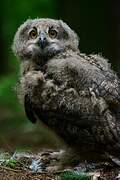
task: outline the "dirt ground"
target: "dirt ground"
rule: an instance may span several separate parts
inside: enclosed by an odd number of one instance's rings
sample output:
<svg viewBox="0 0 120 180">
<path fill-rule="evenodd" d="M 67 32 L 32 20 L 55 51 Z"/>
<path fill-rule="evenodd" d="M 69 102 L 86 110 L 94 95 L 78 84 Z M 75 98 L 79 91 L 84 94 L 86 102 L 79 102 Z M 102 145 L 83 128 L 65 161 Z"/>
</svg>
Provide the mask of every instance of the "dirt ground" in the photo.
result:
<svg viewBox="0 0 120 180">
<path fill-rule="evenodd" d="M 21 170 L 17 170 L 6 167 L 4 167 L 0 166 L 0 180 L 54 180 L 56 179 L 54 175 L 40 174 L 29 172 Z"/>
<path fill-rule="evenodd" d="M 22 152 L 17 151 L 12 154 L 10 154 L 7 152 L 2 151 L 0 154 L 0 180 L 64 180 L 66 178 L 61 178 L 60 174 L 65 172 L 69 170 L 65 169 L 63 171 L 49 172 L 50 168 L 55 166 L 56 164 L 60 159 L 60 155 L 62 152 L 62 150 L 58 151 L 52 150 L 42 150 L 41 152 L 37 153 L 28 152 L 20 151 Z M 85 168 L 83 168 L 84 164 L 80 164 L 76 169 L 76 167 L 70 170 L 74 171 L 77 175 L 77 178 L 71 177 L 73 178 L 68 178 L 66 179 L 73 180 L 79 180 L 78 173 L 78 172 L 83 171 L 89 176 L 91 180 L 120 180 L 120 168 L 109 164 L 104 163 L 104 164 L 99 165 L 93 164 L 89 165 L 89 169 L 85 170 Z M 81 177 L 80 180 L 82 180 Z"/>
</svg>

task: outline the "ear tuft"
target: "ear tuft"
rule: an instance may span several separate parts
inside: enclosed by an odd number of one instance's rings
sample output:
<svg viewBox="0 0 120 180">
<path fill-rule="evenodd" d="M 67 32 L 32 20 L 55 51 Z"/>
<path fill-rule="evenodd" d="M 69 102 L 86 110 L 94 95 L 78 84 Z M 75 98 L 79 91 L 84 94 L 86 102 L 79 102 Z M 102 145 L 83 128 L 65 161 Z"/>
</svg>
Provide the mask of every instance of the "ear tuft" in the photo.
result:
<svg viewBox="0 0 120 180">
<path fill-rule="evenodd" d="M 59 22 L 62 27 L 65 31 L 67 35 L 68 35 L 74 49 L 78 49 L 79 42 L 79 38 L 77 34 L 64 22 L 61 20 L 59 20 Z"/>
</svg>

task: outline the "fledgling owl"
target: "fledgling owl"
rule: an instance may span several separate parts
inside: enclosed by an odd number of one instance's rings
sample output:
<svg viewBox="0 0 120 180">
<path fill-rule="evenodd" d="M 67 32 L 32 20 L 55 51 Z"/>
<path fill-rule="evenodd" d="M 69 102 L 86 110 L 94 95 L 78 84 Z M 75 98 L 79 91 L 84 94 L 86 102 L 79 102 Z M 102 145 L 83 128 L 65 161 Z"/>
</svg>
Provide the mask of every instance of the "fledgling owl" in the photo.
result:
<svg viewBox="0 0 120 180">
<path fill-rule="evenodd" d="M 67 24 L 60 20 L 46 19 L 34 19 L 32 20 L 28 20 L 20 26 L 15 36 L 13 44 L 13 50 L 14 52 L 20 60 L 21 64 L 20 90 L 21 98 L 23 101 L 26 113 L 31 122 L 36 122 L 36 118 L 38 118 L 56 132 L 56 134 L 63 138 L 66 143 L 79 154 L 80 158 L 87 160 L 100 159 L 102 155 L 106 154 L 120 158 L 120 121 L 119 117 L 120 107 L 120 82 L 117 76 L 106 59 L 98 55 L 86 55 L 79 52 L 78 45 L 79 40 L 76 34 Z"/>
</svg>

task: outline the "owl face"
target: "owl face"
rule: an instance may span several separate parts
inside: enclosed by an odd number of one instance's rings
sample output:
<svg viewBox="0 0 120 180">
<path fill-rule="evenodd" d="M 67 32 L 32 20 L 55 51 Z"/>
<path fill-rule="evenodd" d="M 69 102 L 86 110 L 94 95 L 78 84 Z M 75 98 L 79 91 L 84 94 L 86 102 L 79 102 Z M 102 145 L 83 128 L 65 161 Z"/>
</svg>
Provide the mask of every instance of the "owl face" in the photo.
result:
<svg viewBox="0 0 120 180">
<path fill-rule="evenodd" d="M 74 51 L 78 49 L 78 38 L 74 31 L 70 29 L 70 28 L 67 24 L 60 20 L 46 19 L 35 19 L 33 20 L 28 20 L 23 24 L 20 26 L 15 36 L 13 44 L 13 50 L 17 56 L 21 59 L 27 59 L 25 60 L 34 59 L 39 59 L 42 57 L 50 58 L 64 51 L 68 48 L 74 50 Z"/>
</svg>

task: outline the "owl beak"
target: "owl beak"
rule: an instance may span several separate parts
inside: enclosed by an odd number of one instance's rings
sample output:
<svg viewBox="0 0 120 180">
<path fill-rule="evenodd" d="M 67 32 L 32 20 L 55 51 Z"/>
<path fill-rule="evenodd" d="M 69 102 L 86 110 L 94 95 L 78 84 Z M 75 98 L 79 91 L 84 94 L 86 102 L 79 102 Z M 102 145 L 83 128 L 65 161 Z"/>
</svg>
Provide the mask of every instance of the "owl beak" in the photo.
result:
<svg viewBox="0 0 120 180">
<path fill-rule="evenodd" d="M 45 48 L 47 44 L 47 40 L 45 34 L 41 34 L 39 38 L 39 43 L 38 43 L 41 49 L 44 49 Z"/>
</svg>

